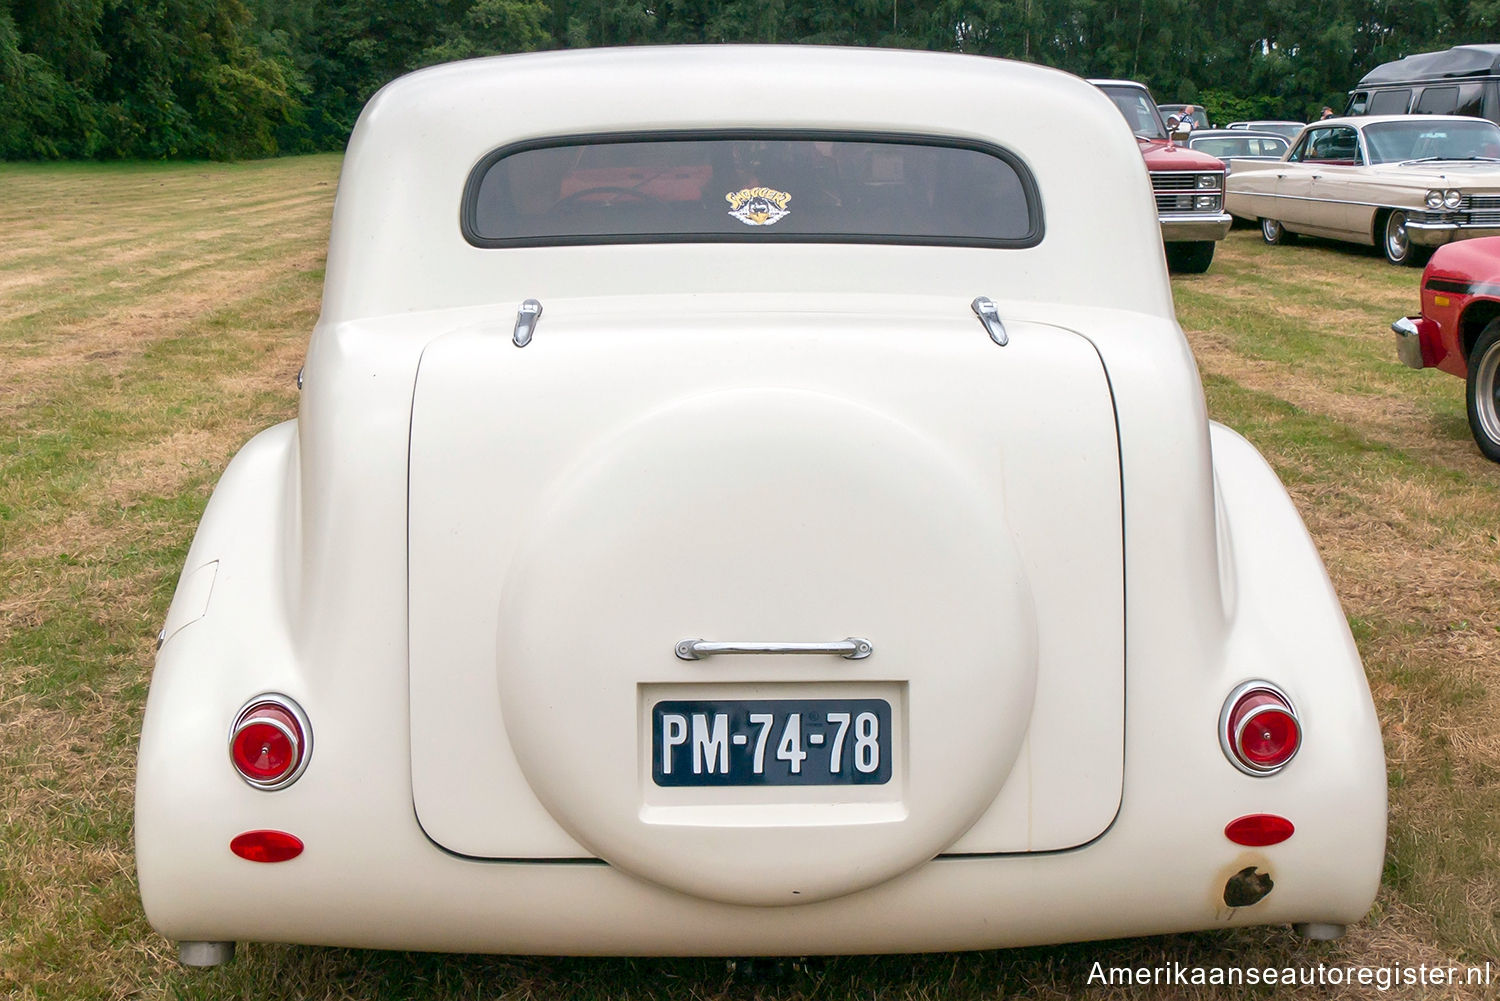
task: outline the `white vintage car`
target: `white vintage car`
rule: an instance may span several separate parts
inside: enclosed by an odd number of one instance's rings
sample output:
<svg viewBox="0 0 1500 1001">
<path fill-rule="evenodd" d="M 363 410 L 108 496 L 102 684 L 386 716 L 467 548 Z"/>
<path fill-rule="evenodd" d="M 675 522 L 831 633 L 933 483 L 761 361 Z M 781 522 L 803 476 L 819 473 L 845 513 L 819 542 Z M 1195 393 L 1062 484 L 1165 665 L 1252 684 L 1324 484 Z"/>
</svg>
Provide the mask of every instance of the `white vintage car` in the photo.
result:
<svg viewBox="0 0 1500 1001">
<path fill-rule="evenodd" d="M 1034 66 L 952 55 L 810 48 L 709 47 L 551 53 L 450 64 L 404 77 L 375 96 L 354 131 L 336 201 L 322 316 L 309 344 L 299 419 L 263 431 L 231 462 L 206 511 L 166 621 L 142 733 L 134 832 L 145 913 L 189 965 L 222 963 L 239 940 L 502 953 L 791 955 L 968 949 L 1275 923 L 1327 938 L 1367 913 L 1383 868 L 1386 799 L 1381 737 L 1359 657 L 1317 552 L 1275 474 L 1243 438 L 1207 420 L 1199 378 L 1174 314 L 1156 215 L 1136 141 L 1107 96 L 1077 78 Z M 1093 138 L 1087 157 L 1054 138 L 1060 125 Z"/>
<path fill-rule="evenodd" d="M 1234 216 L 1259 223 L 1265 242 L 1279 245 L 1300 233 L 1379 247 L 1392 264 L 1419 264 L 1421 250 L 1468 238 L 1500 235 L 1500 126 L 1468 116 L 1390 115 L 1330 119 L 1308 126 L 1280 161 L 1237 163 L 1227 182 L 1226 208 Z"/>
</svg>

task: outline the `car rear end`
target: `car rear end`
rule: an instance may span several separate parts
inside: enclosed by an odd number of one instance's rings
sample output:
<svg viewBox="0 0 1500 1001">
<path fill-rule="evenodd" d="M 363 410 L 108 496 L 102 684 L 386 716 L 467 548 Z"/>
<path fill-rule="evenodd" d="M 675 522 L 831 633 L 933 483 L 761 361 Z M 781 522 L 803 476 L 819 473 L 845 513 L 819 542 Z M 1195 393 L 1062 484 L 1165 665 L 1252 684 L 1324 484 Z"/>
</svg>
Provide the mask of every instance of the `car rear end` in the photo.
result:
<svg viewBox="0 0 1500 1001">
<path fill-rule="evenodd" d="M 1384 784 L 1379 733 L 1355 647 L 1315 550 L 1277 478 L 1244 440 L 1207 422 L 1195 367 L 1174 317 L 1141 157 L 1106 100 L 1077 80 L 1041 69 L 926 54 L 733 49 L 546 54 L 440 68 L 410 77 L 377 97 L 352 142 L 336 211 L 324 315 L 310 347 L 299 421 L 263 432 L 233 461 L 203 517 L 161 649 L 142 736 L 136 819 L 138 872 L 148 918 L 193 961 L 220 961 L 236 939 L 432 950 L 583 954 L 809 954 L 983 948 L 1288 921 L 1327 931 L 1362 916 L 1374 897 L 1384 848 Z M 1110 136 L 1087 164 L 1036 139 L 1059 114 Z M 482 113 L 548 93 L 544 130 L 496 134 Z M 638 110 L 666 73 L 703 81 L 667 119 Z M 748 82 L 768 110 L 721 119 Z M 1036 110 L 1010 98 L 1041 86 L 1052 98 Z M 939 99 L 956 91 L 981 95 L 969 109 Z"/>
</svg>

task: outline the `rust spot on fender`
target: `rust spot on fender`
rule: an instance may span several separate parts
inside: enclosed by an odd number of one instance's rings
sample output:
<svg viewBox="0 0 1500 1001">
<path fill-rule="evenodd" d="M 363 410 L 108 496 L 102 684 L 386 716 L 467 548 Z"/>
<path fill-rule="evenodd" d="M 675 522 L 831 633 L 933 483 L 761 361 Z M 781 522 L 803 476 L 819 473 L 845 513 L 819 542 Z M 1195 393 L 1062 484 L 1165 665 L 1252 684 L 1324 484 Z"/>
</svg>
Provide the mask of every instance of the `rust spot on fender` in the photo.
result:
<svg viewBox="0 0 1500 1001">
<path fill-rule="evenodd" d="M 1274 872 L 1265 856 L 1257 852 L 1243 852 L 1216 872 L 1209 886 L 1209 892 L 1217 921 L 1230 923 L 1240 908 L 1252 906 L 1267 896 L 1274 887 Z"/>
<path fill-rule="evenodd" d="M 1224 903 L 1231 908 L 1246 907 L 1256 904 L 1271 892 L 1274 887 L 1274 883 L 1269 874 L 1254 866 L 1248 866 L 1237 872 L 1226 881 L 1223 894 Z"/>
</svg>

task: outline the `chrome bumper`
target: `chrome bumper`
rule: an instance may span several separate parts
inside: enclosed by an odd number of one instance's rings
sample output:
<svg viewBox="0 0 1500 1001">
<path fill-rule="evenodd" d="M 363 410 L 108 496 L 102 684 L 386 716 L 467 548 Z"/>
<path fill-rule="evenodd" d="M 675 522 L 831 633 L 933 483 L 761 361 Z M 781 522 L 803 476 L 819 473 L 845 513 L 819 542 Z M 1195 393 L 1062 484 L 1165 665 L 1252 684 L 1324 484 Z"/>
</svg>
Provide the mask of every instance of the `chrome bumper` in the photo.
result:
<svg viewBox="0 0 1500 1001">
<path fill-rule="evenodd" d="M 1232 216 L 1226 213 L 1211 213 L 1163 214 L 1159 216 L 1164 242 L 1221 241 L 1228 235 L 1232 224 Z"/>
<path fill-rule="evenodd" d="M 1500 236 L 1500 227 L 1471 225 L 1455 222 L 1425 221 L 1409 218 L 1405 226 L 1409 240 L 1414 244 L 1426 247 L 1437 247 L 1456 240 L 1495 236 Z"/>
<path fill-rule="evenodd" d="M 1420 317 L 1403 317 L 1392 323 L 1391 328 L 1396 335 L 1397 355 L 1402 364 L 1414 369 L 1423 369 L 1424 365 L 1420 334 L 1416 322 Z"/>
</svg>

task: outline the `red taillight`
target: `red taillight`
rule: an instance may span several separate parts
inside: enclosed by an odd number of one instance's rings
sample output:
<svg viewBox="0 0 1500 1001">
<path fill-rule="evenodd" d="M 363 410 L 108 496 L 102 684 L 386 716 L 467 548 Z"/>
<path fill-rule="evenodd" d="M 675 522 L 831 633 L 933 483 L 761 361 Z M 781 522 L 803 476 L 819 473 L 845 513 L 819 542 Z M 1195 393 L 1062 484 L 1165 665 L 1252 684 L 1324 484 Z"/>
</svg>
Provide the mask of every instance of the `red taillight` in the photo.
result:
<svg viewBox="0 0 1500 1001">
<path fill-rule="evenodd" d="M 1294 757 L 1300 747 L 1301 731 L 1299 720 L 1287 696 L 1278 688 L 1265 682 L 1248 682 L 1235 689 L 1226 702 L 1220 721 L 1221 744 L 1227 756 L 1240 770 L 1253 775 L 1265 775 L 1280 770 Z"/>
<path fill-rule="evenodd" d="M 1238 818 L 1228 824 L 1225 829 L 1225 834 L 1228 839 L 1237 844 L 1249 847 L 1263 847 L 1278 844 L 1290 838 L 1294 832 L 1294 827 L 1291 821 L 1283 817 L 1269 814 L 1254 814 Z"/>
<path fill-rule="evenodd" d="M 258 830 L 244 833 L 235 837 L 229 845 L 235 855 L 253 862 L 272 863 L 290 860 L 300 855 L 304 848 L 303 842 L 295 836 L 285 832 L 272 830 Z"/>
<path fill-rule="evenodd" d="M 310 747 L 310 730 L 305 716 L 296 704 L 281 696 L 269 696 L 252 700 L 237 716 L 230 735 L 230 754 L 232 762 L 243 779 L 255 787 L 268 790 L 283 788 L 299 777 L 306 763 Z"/>
</svg>

